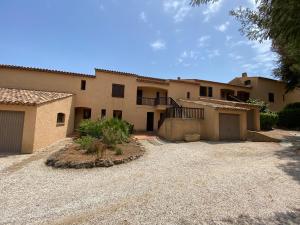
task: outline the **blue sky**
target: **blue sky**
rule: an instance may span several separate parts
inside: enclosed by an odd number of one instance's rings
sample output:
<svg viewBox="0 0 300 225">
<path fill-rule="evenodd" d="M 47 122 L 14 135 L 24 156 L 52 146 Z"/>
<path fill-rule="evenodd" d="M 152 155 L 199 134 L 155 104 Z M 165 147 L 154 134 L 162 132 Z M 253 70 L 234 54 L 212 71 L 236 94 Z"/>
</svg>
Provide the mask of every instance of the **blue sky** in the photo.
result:
<svg viewBox="0 0 300 225">
<path fill-rule="evenodd" d="M 254 7 L 254 0 L 220 0 L 217 4 L 191 8 L 188 0 L 67 0 L 0 0 L 0 63 L 53 69 L 94 74 L 94 68 L 99 68 L 131 72 L 142 75 L 165 78 L 175 78 L 179 76 L 183 78 L 196 78 L 226 82 L 245 71 L 252 75 L 270 76 L 276 57 L 270 50 L 270 42 L 258 43 L 249 41 L 238 32 L 240 26 L 238 22 L 229 15 L 229 10 L 239 6 Z"/>
</svg>

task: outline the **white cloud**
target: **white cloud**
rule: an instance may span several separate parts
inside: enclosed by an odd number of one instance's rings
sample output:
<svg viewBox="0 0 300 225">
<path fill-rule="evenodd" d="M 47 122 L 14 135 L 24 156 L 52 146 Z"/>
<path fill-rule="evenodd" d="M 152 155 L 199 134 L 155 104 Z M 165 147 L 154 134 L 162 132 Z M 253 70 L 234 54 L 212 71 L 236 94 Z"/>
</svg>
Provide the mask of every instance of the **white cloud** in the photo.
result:
<svg viewBox="0 0 300 225">
<path fill-rule="evenodd" d="M 242 67 L 249 70 L 253 72 L 259 72 L 266 73 L 270 71 L 270 70 L 274 68 L 274 63 L 277 57 L 275 53 L 271 51 L 271 42 L 272 41 L 268 40 L 261 43 L 260 43 L 256 41 L 249 41 L 249 44 L 254 51 L 255 55 L 252 59 L 252 63 L 248 63 L 243 65 Z"/>
<path fill-rule="evenodd" d="M 207 45 L 207 41 L 211 38 L 210 37 L 209 35 L 203 35 L 205 36 L 201 36 L 198 40 L 198 47 L 202 47 Z"/>
<path fill-rule="evenodd" d="M 148 21 L 146 13 L 143 11 L 142 11 L 139 16 L 142 21 L 146 23 Z"/>
<path fill-rule="evenodd" d="M 215 27 L 218 31 L 223 32 L 225 32 L 230 24 L 229 20 L 228 22 L 227 20 L 226 22 L 216 27 Z"/>
<path fill-rule="evenodd" d="M 172 13 L 173 15 L 174 22 L 179 22 L 183 21 L 190 11 L 191 9 L 191 7 L 188 0 L 164 0 L 164 1 L 163 5 L 165 12 Z"/>
<path fill-rule="evenodd" d="M 228 56 L 236 60 L 239 60 L 243 58 L 243 57 L 235 53 L 229 53 Z"/>
<path fill-rule="evenodd" d="M 166 48 L 166 43 L 162 40 L 157 40 L 150 44 L 150 46 L 151 46 L 153 50 L 162 50 Z"/>
<path fill-rule="evenodd" d="M 209 58 L 213 58 L 221 55 L 220 54 L 220 53 L 218 49 L 213 49 L 215 50 L 208 50 L 208 56 Z"/>
<path fill-rule="evenodd" d="M 226 41 L 230 41 L 233 37 L 229 35 L 226 36 Z"/>
<path fill-rule="evenodd" d="M 190 50 L 187 50 L 183 51 L 178 59 L 178 62 L 181 63 L 186 66 L 187 65 L 192 65 L 191 62 L 192 61 L 194 61 L 198 60 L 199 56 L 199 52 L 198 51 Z M 200 59 L 203 59 L 203 57 L 200 57 Z"/>
<path fill-rule="evenodd" d="M 209 3 L 206 10 L 203 11 L 204 18 L 204 22 L 208 22 L 211 17 L 219 11 L 222 6 L 223 2 L 223 0 L 219 0 L 219 1 L 213 3 Z"/>
</svg>

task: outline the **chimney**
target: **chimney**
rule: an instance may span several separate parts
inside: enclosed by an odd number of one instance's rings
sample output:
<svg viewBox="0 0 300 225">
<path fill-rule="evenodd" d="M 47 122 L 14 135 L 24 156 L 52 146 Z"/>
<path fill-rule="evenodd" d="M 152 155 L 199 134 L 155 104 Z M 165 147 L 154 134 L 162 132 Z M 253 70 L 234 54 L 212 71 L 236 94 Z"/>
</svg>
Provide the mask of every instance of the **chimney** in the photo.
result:
<svg viewBox="0 0 300 225">
<path fill-rule="evenodd" d="M 247 77 L 247 72 L 243 72 L 242 75 L 242 77 Z"/>
<path fill-rule="evenodd" d="M 181 77 L 177 77 L 177 80 L 181 80 Z"/>
</svg>

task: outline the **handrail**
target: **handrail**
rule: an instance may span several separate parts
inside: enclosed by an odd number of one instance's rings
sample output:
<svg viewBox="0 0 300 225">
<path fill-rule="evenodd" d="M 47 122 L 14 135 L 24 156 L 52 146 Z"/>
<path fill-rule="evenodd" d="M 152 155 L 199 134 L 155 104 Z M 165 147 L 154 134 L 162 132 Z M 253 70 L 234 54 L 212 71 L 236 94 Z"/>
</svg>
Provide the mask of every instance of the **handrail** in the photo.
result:
<svg viewBox="0 0 300 225">
<path fill-rule="evenodd" d="M 161 97 L 157 98 L 147 97 L 137 97 L 137 102 L 136 100 L 137 105 L 147 105 L 151 106 L 164 105 L 174 105 L 174 102 L 179 106 L 172 98 L 168 97 Z"/>
<path fill-rule="evenodd" d="M 202 108 L 198 108 L 180 107 L 172 107 L 166 109 L 166 118 L 187 118 L 200 119 L 204 119 L 204 109 Z"/>
</svg>

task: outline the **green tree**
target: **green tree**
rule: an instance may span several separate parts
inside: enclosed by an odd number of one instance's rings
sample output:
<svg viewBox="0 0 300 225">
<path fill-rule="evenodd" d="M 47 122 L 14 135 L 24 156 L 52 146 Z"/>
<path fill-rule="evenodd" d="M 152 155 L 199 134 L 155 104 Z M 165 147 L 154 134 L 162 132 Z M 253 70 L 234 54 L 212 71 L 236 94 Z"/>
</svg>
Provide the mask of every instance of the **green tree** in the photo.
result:
<svg viewBox="0 0 300 225">
<path fill-rule="evenodd" d="M 278 54 L 277 68 L 274 69 L 274 76 L 279 78 L 287 83 L 287 91 L 291 90 L 300 85 L 300 8 L 300 0 L 256 0 L 257 7 L 254 9 L 240 7 L 236 10 L 233 10 L 229 13 L 236 18 L 241 24 L 240 32 L 251 40 L 257 40 L 261 42 L 268 39 L 272 40 L 272 50 Z M 195 6 L 202 4 L 213 3 L 219 0 L 191 0 L 191 5 Z"/>
</svg>

